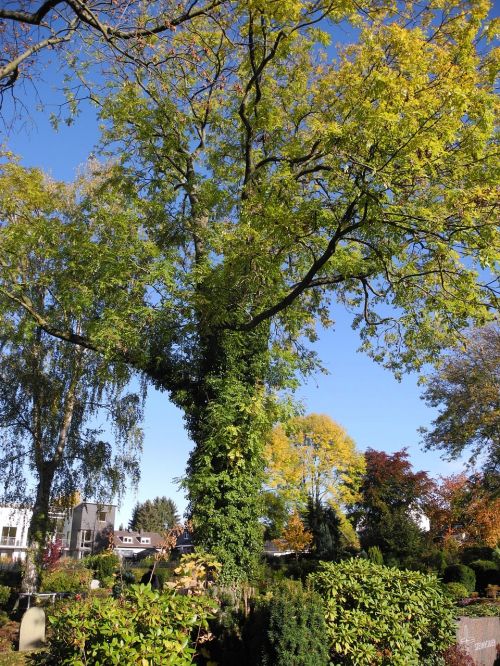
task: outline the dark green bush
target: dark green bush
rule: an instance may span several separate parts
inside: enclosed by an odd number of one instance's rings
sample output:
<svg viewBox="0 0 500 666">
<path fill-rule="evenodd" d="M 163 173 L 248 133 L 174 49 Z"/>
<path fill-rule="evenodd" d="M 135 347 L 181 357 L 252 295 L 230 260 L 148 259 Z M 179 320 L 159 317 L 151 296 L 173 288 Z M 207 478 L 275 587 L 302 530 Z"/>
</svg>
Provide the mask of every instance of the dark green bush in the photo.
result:
<svg viewBox="0 0 500 666">
<path fill-rule="evenodd" d="M 458 600 L 466 598 L 469 594 L 467 588 L 463 584 L 454 582 L 448 582 L 450 583 L 445 583 L 443 587 L 446 594 L 453 599 Z"/>
<path fill-rule="evenodd" d="M 494 551 L 494 549 L 490 547 L 484 546 L 469 546 L 460 551 L 460 561 L 464 564 L 470 566 L 470 563 L 477 560 L 492 560 Z"/>
<path fill-rule="evenodd" d="M 309 578 L 323 600 L 328 631 L 327 635 L 331 651 L 332 664 L 339 666 L 418 666 L 442 653 L 455 639 L 454 603 L 444 593 L 436 576 L 412 571 L 404 571 L 375 564 L 365 559 L 352 559 L 337 564 L 322 563 L 320 570 Z"/>
<path fill-rule="evenodd" d="M 251 666 L 325 666 L 329 663 L 328 656 L 328 647 L 325 642 L 326 627 L 321 600 L 313 591 L 304 590 L 300 582 L 287 581 L 273 589 L 269 598 L 260 600 L 255 607 L 253 615 L 243 630 L 246 665 Z"/>
<path fill-rule="evenodd" d="M 142 585 L 130 587 L 124 599 L 104 598 L 89 598 L 78 602 L 72 601 L 55 609 L 49 617 L 50 629 L 47 655 L 41 657 L 42 663 L 63 666 L 99 665 L 112 666 L 141 666 L 145 664 L 160 666 L 188 666 L 192 664 L 200 631 L 207 627 L 207 622 L 215 605 L 205 597 L 181 596 L 169 591 L 161 594 Z"/>
<path fill-rule="evenodd" d="M 457 582 L 463 584 L 467 589 L 469 593 L 475 591 L 476 579 L 474 571 L 468 566 L 460 564 L 452 564 L 445 568 L 443 576 L 443 582 L 447 583 L 450 582 Z"/>
<path fill-rule="evenodd" d="M 476 578 L 476 588 L 481 594 L 485 594 L 488 585 L 500 585 L 500 571 L 495 561 L 489 560 L 484 560 L 480 559 L 471 562 L 469 566 L 474 571 Z"/>
<path fill-rule="evenodd" d="M 17 567 L 0 568 L 0 584 L 8 586 L 12 588 L 20 588 L 22 574 L 20 566 L 15 566 Z"/>
</svg>

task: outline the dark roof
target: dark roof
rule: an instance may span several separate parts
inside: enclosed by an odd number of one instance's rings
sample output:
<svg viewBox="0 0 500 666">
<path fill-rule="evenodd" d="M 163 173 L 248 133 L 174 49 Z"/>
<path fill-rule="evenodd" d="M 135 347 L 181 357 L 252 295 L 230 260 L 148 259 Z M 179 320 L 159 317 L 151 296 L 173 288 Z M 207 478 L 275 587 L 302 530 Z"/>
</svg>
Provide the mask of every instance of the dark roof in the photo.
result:
<svg viewBox="0 0 500 666">
<path fill-rule="evenodd" d="M 114 530 L 114 540 L 116 548 L 129 548 L 148 547 L 159 548 L 164 539 L 161 534 L 154 532 L 137 532 L 125 530 Z M 123 537 L 132 537 L 132 542 L 124 542 Z M 141 543 L 141 538 L 149 538 L 149 543 Z"/>
</svg>

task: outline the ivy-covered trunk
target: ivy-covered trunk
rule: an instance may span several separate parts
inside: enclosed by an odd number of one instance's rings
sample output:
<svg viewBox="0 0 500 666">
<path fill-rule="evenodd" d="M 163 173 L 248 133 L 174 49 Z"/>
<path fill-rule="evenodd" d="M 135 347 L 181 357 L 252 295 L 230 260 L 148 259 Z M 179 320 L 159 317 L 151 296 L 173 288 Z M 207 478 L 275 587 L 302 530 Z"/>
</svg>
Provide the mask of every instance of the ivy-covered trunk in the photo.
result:
<svg viewBox="0 0 500 666">
<path fill-rule="evenodd" d="M 227 331 L 206 339 L 200 366 L 200 380 L 188 413 L 188 426 L 195 445 L 189 460 L 185 485 L 188 491 L 195 541 L 219 559 L 223 565 L 223 577 L 226 582 L 246 578 L 254 567 L 262 551 L 263 531 L 259 521 L 261 515 L 260 496 L 264 468 L 263 451 L 264 438 L 270 419 L 264 385 L 268 364 L 268 331 L 263 327 L 249 335 Z"/>
<path fill-rule="evenodd" d="M 41 569 L 43 561 L 43 554 L 45 545 L 52 526 L 52 522 L 49 513 L 50 495 L 54 474 L 54 470 L 53 466 L 45 464 L 41 475 L 40 473 L 35 503 L 33 507 L 33 512 L 28 531 L 28 536 L 27 541 L 28 545 L 22 581 L 22 589 L 26 592 L 35 590 L 39 587 Z"/>
</svg>

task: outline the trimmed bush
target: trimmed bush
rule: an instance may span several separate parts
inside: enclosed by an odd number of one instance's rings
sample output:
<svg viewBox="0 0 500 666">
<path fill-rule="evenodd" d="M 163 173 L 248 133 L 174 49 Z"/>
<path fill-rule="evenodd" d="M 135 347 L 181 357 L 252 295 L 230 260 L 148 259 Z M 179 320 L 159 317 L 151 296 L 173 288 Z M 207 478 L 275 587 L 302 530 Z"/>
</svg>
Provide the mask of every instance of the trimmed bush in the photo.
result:
<svg viewBox="0 0 500 666">
<path fill-rule="evenodd" d="M 177 595 L 169 591 L 161 594 L 143 585 L 131 587 L 124 599 L 94 598 L 64 604 L 49 617 L 50 629 L 47 655 L 41 657 L 42 663 L 74 666 L 104 664 L 108 666 L 140 666 L 147 664 L 158 666 L 188 666 L 192 664 L 201 630 L 205 628 L 214 608 L 213 602 L 202 596 L 193 597 Z"/>
<path fill-rule="evenodd" d="M 444 583 L 455 582 L 460 583 L 464 585 L 469 593 L 475 591 L 476 579 L 474 571 L 468 566 L 460 564 L 454 564 L 446 567 L 444 571 L 443 580 Z"/>
<path fill-rule="evenodd" d="M 463 599 L 469 596 L 468 590 L 464 585 L 460 583 L 451 582 L 449 583 L 445 583 L 443 587 L 447 595 L 453 599 L 458 600 Z"/>
<path fill-rule="evenodd" d="M 469 566 L 474 571 L 476 578 L 476 588 L 480 593 L 484 595 L 488 585 L 500 585 L 500 571 L 495 561 L 489 560 L 480 560 L 472 561 Z"/>
<path fill-rule="evenodd" d="M 274 589 L 270 598 L 261 600 L 256 607 L 253 616 L 243 631 L 246 662 L 249 666 L 328 666 L 328 647 L 325 642 L 326 627 L 321 600 L 317 594 L 303 589 L 300 582 L 287 581 Z"/>
<path fill-rule="evenodd" d="M 309 578 L 324 601 L 332 663 L 339 666 L 417 666 L 441 654 L 455 639 L 454 603 L 444 593 L 436 576 L 418 572 L 398 570 L 375 564 L 365 559 L 352 559 L 337 564 L 322 563 L 320 570 Z"/>
<path fill-rule="evenodd" d="M 58 561 L 54 569 L 43 573 L 40 588 L 41 592 L 67 592 L 76 593 L 89 590 L 90 585 L 93 575 L 91 571 L 84 566 L 83 560 L 77 560 L 70 558 L 65 558 Z"/>
</svg>

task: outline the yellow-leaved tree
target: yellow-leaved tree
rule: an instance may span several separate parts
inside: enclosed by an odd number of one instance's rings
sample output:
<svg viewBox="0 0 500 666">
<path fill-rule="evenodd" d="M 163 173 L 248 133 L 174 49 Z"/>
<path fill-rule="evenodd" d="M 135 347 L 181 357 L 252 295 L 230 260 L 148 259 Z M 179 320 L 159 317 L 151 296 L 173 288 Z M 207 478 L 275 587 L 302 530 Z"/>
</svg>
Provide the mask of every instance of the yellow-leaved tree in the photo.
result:
<svg viewBox="0 0 500 666">
<path fill-rule="evenodd" d="M 343 509 L 356 501 L 359 485 L 364 469 L 364 457 L 356 448 L 354 440 L 347 434 L 346 430 L 327 415 L 319 414 L 311 414 L 306 416 L 293 418 L 285 425 L 279 425 L 272 432 L 266 446 L 267 475 L 266 482 L 269 488 L 281 496 L 286 503 L 294 509 L 305 509 L 309 500 L 316 506 L 324 503 L 334 508 L 341 522 L 341 530 L 348 542 L 353 543 L 357 541 L 353 530 L 344 515 Z"/>
</svg>

